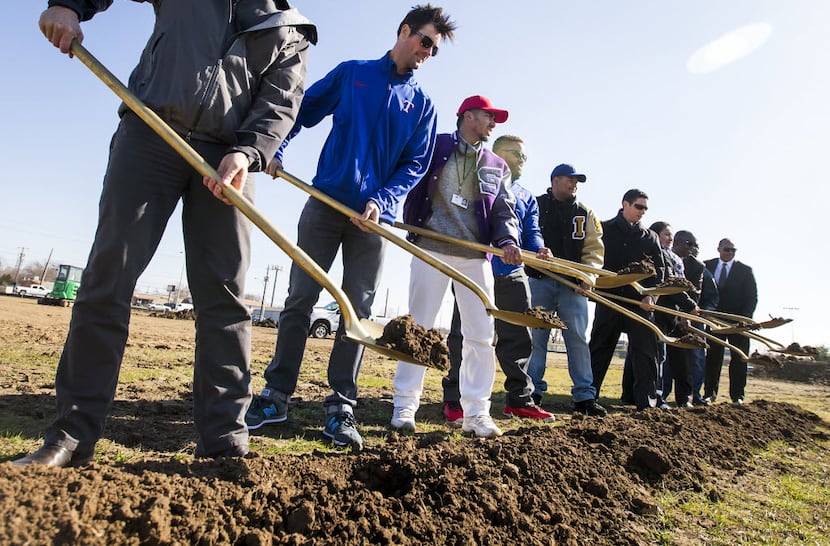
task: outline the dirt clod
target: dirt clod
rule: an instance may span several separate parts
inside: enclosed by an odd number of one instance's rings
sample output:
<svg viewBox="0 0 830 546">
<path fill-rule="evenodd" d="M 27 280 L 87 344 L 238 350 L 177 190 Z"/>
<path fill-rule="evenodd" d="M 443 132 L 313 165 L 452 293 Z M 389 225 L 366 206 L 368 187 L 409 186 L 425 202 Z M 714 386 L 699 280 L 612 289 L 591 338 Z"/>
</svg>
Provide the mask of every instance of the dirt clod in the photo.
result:
<svg viewBox="0 0 830 546">
<path fill-rule="evenodd" d="M 651 276 L 656 276 L 656 270 L 654 264 L 651 259 L 645 258 L 643 260 L 632 262 L 628 264 L 616 272 L 618 275 L 631 274 L 647 274 Z"/>
<path fill-rule="evenodd" d="M 435 329 L 428 330 L 414 321 L 411 315 L 404 315 L 391 320 L 384 328 L 382 336 L 377 339 L 377 344 L 411 356 L 419 362 L 425 363 L 434 368 L 441 370 L 448 370 L 450 366 L 449 355 L 449 350 L 441 333 Z"/>
<path fill-rule="evenodd" d="M 534 307 L 527 310 L 525 314 L 532 317 L 537 318 L 546 322 L 551 325 L 551 328 L 565 329 L 567 328 L 565 324 L 554 312 L 550 312 L 541 307 Z"/>
<path fill-rule="evenodd" d="M 695 289 L 694 285 L 684 277 L 673 276 L 668 278 L 664 281 L 657 286 L 661 288 L 674 287 L 680 287 L 687 291 Z"/>
</svg>

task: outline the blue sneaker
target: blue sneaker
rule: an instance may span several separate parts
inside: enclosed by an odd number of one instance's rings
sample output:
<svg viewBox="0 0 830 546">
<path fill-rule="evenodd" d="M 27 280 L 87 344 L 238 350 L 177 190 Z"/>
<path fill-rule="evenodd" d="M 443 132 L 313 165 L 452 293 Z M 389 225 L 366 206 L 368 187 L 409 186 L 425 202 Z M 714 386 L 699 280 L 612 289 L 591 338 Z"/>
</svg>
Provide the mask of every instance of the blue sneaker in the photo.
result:
<svg viewBox="0 0 830 546">
<path fill-rule="evenodd" d="M 356 428 L 356 421 L 351 406 L 344 405 L 326 407 L 326 421 L 322 432 L 324 436 L 332 440 L 333 444 L 338 447 L 351 447 L 352 451 L 358 452 L 362 449 L 363 441 Z"/>
<path fill-rule="evenodd" d="M 245 415 L 245 421 L 249 430 L 254 430 L 259 428 L 266 424 L 283 422 L 287 420 L 288 406 L 285 396 L 269 388 L 264 388 L 260 395 L 254 397 L 250 406 Z"/>
</svg>

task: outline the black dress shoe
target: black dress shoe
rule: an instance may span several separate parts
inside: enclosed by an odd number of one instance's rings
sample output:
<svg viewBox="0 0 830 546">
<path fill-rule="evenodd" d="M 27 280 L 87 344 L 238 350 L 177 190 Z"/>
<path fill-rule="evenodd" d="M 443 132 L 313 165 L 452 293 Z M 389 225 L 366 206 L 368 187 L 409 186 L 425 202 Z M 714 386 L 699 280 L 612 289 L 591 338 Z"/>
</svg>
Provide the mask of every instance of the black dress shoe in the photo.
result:
<svg viewBox="0 0 830 546">
<path fill-rule="evenodd" d="M 593 399 L 576 402 L 574 404 L 574 408 L 576 412 L 591 416 L 603 417 L 607 415 L 607 410 Z"/>
<path fill-rule="evenodd" d="M 33 464 L 54 467 L 81 466 L 91 461 L 94 453 L 80 452 L 71 450 L 65 447 L 52 444 L 45 444 L 35 452 L 29 455 L 11 462 L 15 466 L 25 466 Z"/>
</svg>

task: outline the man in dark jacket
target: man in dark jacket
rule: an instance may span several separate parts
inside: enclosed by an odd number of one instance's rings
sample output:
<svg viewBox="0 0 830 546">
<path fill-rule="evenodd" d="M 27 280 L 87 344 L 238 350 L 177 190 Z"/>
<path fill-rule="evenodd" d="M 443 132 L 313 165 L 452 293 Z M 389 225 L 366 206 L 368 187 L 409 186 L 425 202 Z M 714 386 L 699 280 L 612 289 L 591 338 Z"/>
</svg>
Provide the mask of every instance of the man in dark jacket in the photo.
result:
<svg viewBox="0 0 830 546">
<path fill-rule="evenodd" d="M 194 147 L 218 171 L 221 181 L 203 178 L 136 115 L 121 107 L 121 120 L 112 142 L 99 208 L 98 228 L 74 307 L 71 324 L 56 374 L 57 417 L 46 431 L 43 448 L 14 464 L 77 465 L 90 461 L 112 403 L 128 333 L 130 302 L 137 280 L 153 256 L 168 220 L 180 199 L 183 203 L 183 226 L 189 284 L 197 316 L 193 391 L 197 457 L 242 456 L 248 452 L 248 431 L 243 418 L 250 399 L 250 314 L 241 301 L 249 258 L 250 224 L 238 210 L 223 204 L 222 187 L 229 184 L 251 197 L 252 185 L 246 182 L 247 171 L 260 171 L 292 127 L 303 94 L 307 48 L 317 39 L 313 24 L 282 1 L 179 0 L 175 2 L 151 1 L 156 13 L 155 29 L 129 82 L 129 88 Z M 111 0 L 51 0 L 39 20 L 42 33 L 64 53 L 69 53 L 72 41 L 84 38 L 78 23 L 109 7 Z"/>
<path fill-rule="evenodd" d="M 399 24 L 395 46 L 380 59 L 343 62 L 307 90 L 290 140 L 304 127 L 314 127 L 329 115 L 334 119 L 331 131 L 324 145 L 312 184 L 316 188 L 362 214 L 348 222 L 341 213 L 310 197 L 300 215 L 297 245 L 327 272 L 341 248 L 343 259 L 343 289 L 360 319 L 369 317 L 380 277 L 385 248 L 384 239 L 361 225 L 361 221 L 394 222 L 399 202 L 426 172 L 436 136 L 434 104 L 414 78 L 414 72 L 436 53 L 443 38 L 452 38 L 455 26 L 440 7 L 428 5 L 414 7 Z M 266 387 L 253 401 L 245 419 L 251 429 L 287 420 L 288 400 L 296 388 L 310 324 L 310 316 L 323 287 L 297 264 L 291 265 L 289 293 L 279 320 L 278 340 L 273 358 L 265 371 Z M 359 450 L 363 447 L 353 411 L 357 403 L 357 382 L 364 346 L 344 339 L 345 321 L 340 321 L 329 360 L 328 381 L 332 391 L 323 402 L 325 414 L 323 432 L 335 445 Z M 273 176 L 281 165 L 285 142 L 267 170 Z"/>
<path fill-rule="evenodd" d="M 586 182 L 587 176 L 578 172 L 570 164 L 560 164 L 551 171 L 550 186 L 546 193 L 537 198 L 539 209 L 539 222 L 545 245 L 550 248 L 554 256 L 594 267 L 601 267 L 603 263 L 604 249 L 602 238 L 602 226 L 592 210 L 576 198 L 578 184 Z M 588 323 L 588 304 L 584 292 L 577 292 L 555 280 L 529 268 L 528 272 L 533 305 L 556 313 L 568 327 L 561 332 L 567 352 L 568 369 L 572 382 L 571 392 L 575 411 L 592 416 L 604 416 L 607 412 L 596 400 L 597 394 L 593 381 L 590 352 L 586 338 Z M 546 364 L 549 329 L 532 329 L 532 350 L 528 370 L 535 387 L 534 396 L 540 403 L 542 395 L 547 389 L 547 383 L 543 380 Z M 581 283 L 582 291 L 589 289 L 588 285 Z"/>
<path fill-rule="evenodd" d="M 632 360 L 632 369 L 634 376 L 634 399 L 638 410 L 657 406 L 657 341 L 654 333 L 645 326 L 605 306 L 597 305 L 589 345 L 594 386 L 598 396 L 621 333 L 625 331 L 628 336 L 628 350 Z M 662 251 L 656 234 L 640 225 L 640 221 L 648 208 L 648 196 L 639 189 L 631 189 L 624 194 L 621 208 L 615 218 L 602 222 L 603 242 L 605 249 L 604 268 L 615 272 L 636 261 L 649 260 L 654 263 L 657 274 L 641 282 L 642 286 L 653 287 L 664 280 L 665 268 Z M 623 296 L 640 300 L 640 306 L 632 306 L 631 310 L 649 320 L 654 321 L 652 306 L 654 302 L 650 295 L 642 296 L 632 287 L 627 285 L 610 290 Z"/>
<path fill-rule="evenodd" d="M 752 319 L 757 303 L 757 285 L 752 269 L 748 266 L 734 259 L 737 249 L 730 239 L 724 238 L 718 244 L 719 257 L 705 261 L 706 268 L 712 273 L 718 287 L 719 298 L 716 311 L 743 316 Z M 706 374 L 704 389 L 704 401 L 713 402 L 717 398 L 721 369 L 723 364 L 724 348 L 721 344 L 712 343 L 707 353 Z M 737 354 L 731 353 L 729 368 L 729 381 L 730 397 L 733 403 L 742 404 L 744 400 L 747 375 L 747 362 Z M 721 337 L 745 353 L 749 353 L 749 337 L 738 334 L 728 334 Z"/>
</svg>

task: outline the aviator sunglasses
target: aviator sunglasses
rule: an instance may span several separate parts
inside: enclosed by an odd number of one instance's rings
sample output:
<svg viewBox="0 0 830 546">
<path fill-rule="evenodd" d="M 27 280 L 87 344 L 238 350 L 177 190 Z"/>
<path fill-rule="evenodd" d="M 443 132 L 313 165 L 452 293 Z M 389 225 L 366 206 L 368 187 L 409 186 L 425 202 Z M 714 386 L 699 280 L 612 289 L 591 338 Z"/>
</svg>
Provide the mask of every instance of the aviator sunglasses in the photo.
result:
<svg viewBox="0 0 830 546">
<path fill-rule="evenodd" d="M 417 30 L 413 30 L 413 33 L 421 38 L 420 45 L 426 49 L 431 50 L 431 56 L 437 56 L 439 49 L 434 43 L 433 39 Z"/>
</svg>

